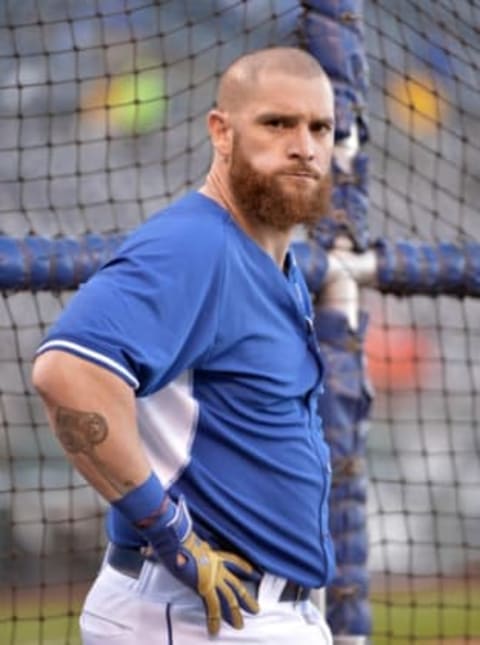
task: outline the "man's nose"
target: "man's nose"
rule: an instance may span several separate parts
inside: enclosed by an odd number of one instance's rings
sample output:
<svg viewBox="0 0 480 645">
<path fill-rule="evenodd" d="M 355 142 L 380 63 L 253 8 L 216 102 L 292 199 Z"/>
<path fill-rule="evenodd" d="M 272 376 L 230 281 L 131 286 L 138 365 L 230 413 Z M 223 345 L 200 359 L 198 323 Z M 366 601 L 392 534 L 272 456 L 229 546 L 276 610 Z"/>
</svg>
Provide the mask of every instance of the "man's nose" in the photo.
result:
<svg viewBox="0 0 480 645">
<path fill-rule="evenodd" d="M 292 134 L 291 140 L 289 141 L 288 156 L 293 159 L 301 159 L 307 161 L 312 161 L 315 156 L 315 143 L 312 134 L 307 126 L 299 125 Z"/>
</svg>

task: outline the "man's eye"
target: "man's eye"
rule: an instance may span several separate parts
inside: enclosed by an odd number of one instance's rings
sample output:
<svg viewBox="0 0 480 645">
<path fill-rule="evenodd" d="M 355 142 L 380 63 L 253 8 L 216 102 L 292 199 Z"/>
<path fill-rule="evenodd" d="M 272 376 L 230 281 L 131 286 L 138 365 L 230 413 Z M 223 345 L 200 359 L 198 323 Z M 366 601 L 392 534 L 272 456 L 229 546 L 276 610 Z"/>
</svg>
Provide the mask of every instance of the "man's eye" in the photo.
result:
<svg viewBox="0 0 480 645">
<path fill-rule="evenodd" d="M 328 123 L 315 123 L 310 128 L 313 133 L 326 134 L 332 131 L 332 125 Z"/>
<path fill-rule="evenodd" d="M 283 120 L 279 119 L 272 119 L 267 122 L 267 126 L 272 128 L 275 129 L 279 129 L 285 127 L 285 123 Z"/>
</svg>

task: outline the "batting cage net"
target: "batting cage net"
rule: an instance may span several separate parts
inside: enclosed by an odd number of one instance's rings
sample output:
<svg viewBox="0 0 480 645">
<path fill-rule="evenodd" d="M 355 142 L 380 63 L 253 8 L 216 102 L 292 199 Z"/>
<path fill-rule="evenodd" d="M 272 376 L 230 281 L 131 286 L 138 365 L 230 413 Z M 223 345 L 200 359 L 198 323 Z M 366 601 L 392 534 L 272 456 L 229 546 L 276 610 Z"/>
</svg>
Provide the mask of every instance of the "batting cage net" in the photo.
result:
<svg viewBox="0 0 480 645">
<path fill-rule="evenodd" d="M 479 175 L 480 143 L 479 5 L 477 0 L 361 0 L 299 2 L 292 0 L 25 0 L 0 2 L 0 476 L 0 643 L 79 643 L 77 620 L 81 600 L 99 564 L 104 547 L 103 524 L 104 504 L 81 478 L 72 472 L 51 433 L 30 381 L 31 359 L 42 337 L 75 289 L 114 249 L 120 237 L 175 197 L 200 184 L 210 164 L 210 148 L 204 123 L 220 72 L 238 55 L 263 46 L 293 44 L 308 48 L 335 78 L 338 142 L 348 139 L 355 128 L 360 146 L 350 174 L 336 173 L 341 198 L 346 200 L 343 224 L 359 255 L 373 247 L 382 271 L 361 293 L 360 305 L 370 318 L 362 317 L 356 338 L 366 354 L 366 369 L 349 389 L 349 368 L 332 345 L 333 381 L 344 385 L 334 395 L 351 408 L 375 392 L 368 418 L 340 435 L 341 459 L 334 453 L 335 481 L 332 512 L 339 574 L 328 595 L 328 617 L 334 634 L 370 638 L 374 644 L 480 643 L 480 331 Z M 310 235 L 310 244 L 330 246 L 328 229 Z M 348 74 L 336 74 L 333 53 L 347 62 Z M 366 503 L 361 481 L 368 482 Z"/>
</svg>

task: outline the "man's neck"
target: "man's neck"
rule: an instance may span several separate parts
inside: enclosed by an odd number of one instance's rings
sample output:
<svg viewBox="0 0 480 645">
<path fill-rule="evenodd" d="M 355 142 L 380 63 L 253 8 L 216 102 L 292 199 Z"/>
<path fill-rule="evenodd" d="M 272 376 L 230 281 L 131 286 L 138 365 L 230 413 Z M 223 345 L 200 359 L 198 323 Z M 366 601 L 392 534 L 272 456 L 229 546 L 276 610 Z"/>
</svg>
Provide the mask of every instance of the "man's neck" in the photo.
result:
<svg viewBox="0 0 480 645">
<path fill-rule="evenodd" d="M 259 222 L 254 221 L 244 215 L 236 205 L 230 190 L 224 183 L 220 181 L 211 172 L 207 177 L 205 183 L 198 191 L 218 203 L 229 212 L 240 228 L 264 250 L 267 254 L 271 256 L 275 263 L 283 270 L 286 255 L 292 236 L 292 231 L 280 231 Z"/>
</svg>

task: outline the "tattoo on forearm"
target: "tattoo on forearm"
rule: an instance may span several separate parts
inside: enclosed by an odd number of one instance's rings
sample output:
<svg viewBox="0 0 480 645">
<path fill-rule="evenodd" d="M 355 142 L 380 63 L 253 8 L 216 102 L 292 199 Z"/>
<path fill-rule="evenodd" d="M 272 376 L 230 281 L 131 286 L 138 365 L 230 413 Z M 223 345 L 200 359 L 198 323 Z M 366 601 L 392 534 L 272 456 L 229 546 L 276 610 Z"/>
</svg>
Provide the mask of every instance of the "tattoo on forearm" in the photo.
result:
<svg viewBox="0 0 480 645">
<path fill-rule="evenodd" d="M 83 453 L 87 455 L 93 456 L 94 448 L 105 440 L 108 434 L 108 426 L 105 418 L 101 415 L 95 412 L 84 412 L 62 407 L 58 407 L 56 415 L 56 433 L 61 443 L 66 451 L 72 454 Z"/>
<path fill-rule="evenodd" d="M 129 481 L 120 482 L 115 479 L 95 453 L 95 451 L 107 438 L 109 431 L 108 423 L 104 416 L 96 412 L 89 412 L 81 411 L 59 406 L 56 412 L 55 419 L 55 428 L 56 434 L 65 451 L 73 456 L 81 454 L 85 455 L 96 468 L 98 472 L 102 475 L 115 490 L 122 494 L 134 487 L 133 482 Z"/>
</svg>

